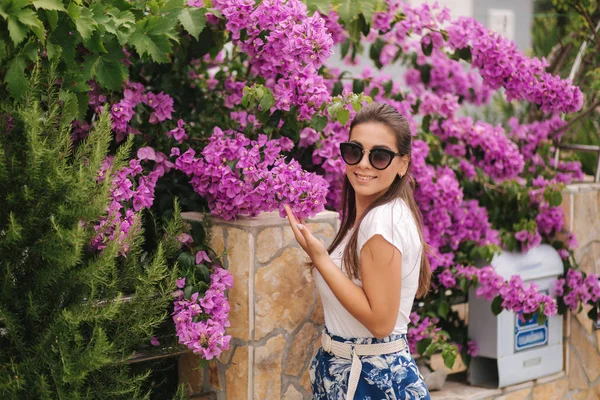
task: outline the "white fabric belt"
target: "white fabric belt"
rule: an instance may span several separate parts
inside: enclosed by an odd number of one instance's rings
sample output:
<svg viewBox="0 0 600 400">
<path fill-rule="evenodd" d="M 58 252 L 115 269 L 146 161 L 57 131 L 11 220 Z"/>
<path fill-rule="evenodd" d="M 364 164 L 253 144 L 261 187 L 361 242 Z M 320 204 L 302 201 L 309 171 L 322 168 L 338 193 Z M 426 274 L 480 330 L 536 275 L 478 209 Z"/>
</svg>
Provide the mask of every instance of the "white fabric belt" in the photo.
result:
<svg viewBox="0 0 600 400">
<path fill-rule="evenodd" d="M 400 339 L 392 342 L 367 344 L 361 344 L 345 343 L 333 340 L 330 336 L 323 332 L 322 337 L 322 346 L 325 351 L 341 358 L 353 360 L 352 361 L 348 385 L 348 390 L 346 396 L 346 400 L 353 400 L 359 381 L 362 369 L 362 363 L 359 356 L 374 356 L 395 353 L 402 351 L 406 348 L 406 343 L 404 339 Z"/>
</svg>

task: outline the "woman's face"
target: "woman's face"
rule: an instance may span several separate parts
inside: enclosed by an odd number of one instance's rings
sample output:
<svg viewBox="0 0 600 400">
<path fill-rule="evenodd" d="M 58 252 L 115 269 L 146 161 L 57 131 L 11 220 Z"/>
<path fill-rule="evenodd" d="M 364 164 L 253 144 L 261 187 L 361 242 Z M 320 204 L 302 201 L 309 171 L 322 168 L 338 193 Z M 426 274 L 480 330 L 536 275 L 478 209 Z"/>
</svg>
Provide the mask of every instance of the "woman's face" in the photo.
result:
<svg viewBox="0 0 600 400">
<path fill-rule="evenodd" d="M 360 145 L 365 150 L 362 158 L 358 164 L 352 165 L 346 165 L 346 174 L 355 192 L 357 197 L 362 197 L 370 203 L 385 193 L 393 182 L 396 176 L 405 174 L 408 168 L 410 157 L 406 155 L 393 157 L 391 164 L 384 170 L 375 169 L 371 164 L 369 160 L 369 151 L 375 148 L 381 148 L 393 151 L 395 153 L 399 152 L 396 142 L 395 135 L 386 125 L 376 122 L 366 122 L 355 126 L 352 130 L 349 141 Z"/>
</svg>

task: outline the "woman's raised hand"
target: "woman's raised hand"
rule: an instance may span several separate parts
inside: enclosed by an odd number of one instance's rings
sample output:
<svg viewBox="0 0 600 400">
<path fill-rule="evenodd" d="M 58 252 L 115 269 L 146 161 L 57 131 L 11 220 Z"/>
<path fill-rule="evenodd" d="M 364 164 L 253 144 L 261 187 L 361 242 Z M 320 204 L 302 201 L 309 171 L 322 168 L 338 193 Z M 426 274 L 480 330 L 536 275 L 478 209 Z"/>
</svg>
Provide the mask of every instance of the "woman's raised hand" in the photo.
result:
<svg viewBox="0 0 600 400">
<path fill-rule="evenodd" d="M 288 205 L 284 205 L 288 220 L 293 231 L 295 238 L 314 263 L 323 257 L 328 256 L 327 250 L 322 242 L 313 235 L 305 224 L 303 220 L 297 220 Z"/>
</svg>

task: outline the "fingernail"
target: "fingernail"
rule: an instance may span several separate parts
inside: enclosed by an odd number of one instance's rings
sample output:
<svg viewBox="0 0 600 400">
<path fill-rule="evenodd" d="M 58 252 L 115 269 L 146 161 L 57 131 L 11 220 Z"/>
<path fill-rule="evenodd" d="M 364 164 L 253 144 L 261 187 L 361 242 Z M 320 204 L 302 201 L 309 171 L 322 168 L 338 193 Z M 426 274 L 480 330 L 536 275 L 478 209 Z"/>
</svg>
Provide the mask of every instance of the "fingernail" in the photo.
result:
<svg viewBox="0 0 600 400">
<path fill-rule="evenodd" d="M 304 228 L 301 224 L 297 224 L 297 228 L 300 230 L 302 230 Z"/>
</svg>

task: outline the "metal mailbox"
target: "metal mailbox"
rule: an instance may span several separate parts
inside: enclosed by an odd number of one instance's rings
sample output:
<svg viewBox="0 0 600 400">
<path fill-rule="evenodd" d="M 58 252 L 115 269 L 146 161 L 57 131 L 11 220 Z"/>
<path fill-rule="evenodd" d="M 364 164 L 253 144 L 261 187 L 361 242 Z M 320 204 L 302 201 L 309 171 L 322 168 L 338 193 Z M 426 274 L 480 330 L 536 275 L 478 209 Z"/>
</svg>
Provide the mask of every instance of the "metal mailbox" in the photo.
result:
<svg viewBox="0 0 600 400">
<path fill-rule="evenodd" d="M 468 330 L 469 336 L 477 342 L 479 350 L 478 355 L 472 359 L 467 375 L 468 380 L 472 385 L 500 388 L 528 381 L 562 371 L 563 367 L 563 320 L 561 315 L 556 315 L 547 319 L 543 325 L 538 325 L 537 316 L 526 322 L 520 321 L 517 314 L 505 310 L 497 316 L 493 315 L 490 302 L 475 296 L 475 290 L 471 289 L 469 296 L 469 321 Z M 494 257 L 491 264 L 499 275 L 508 280 L 514 275 L 519 275 L 525 283 L 535 282 L 541 291 L 550 292 L 552 282 L 563 273 L 563 263 L 557 251 L 551 245 L 543 244 L 524 253 L 516 253 L 504 252 Z"/>
</svg>

